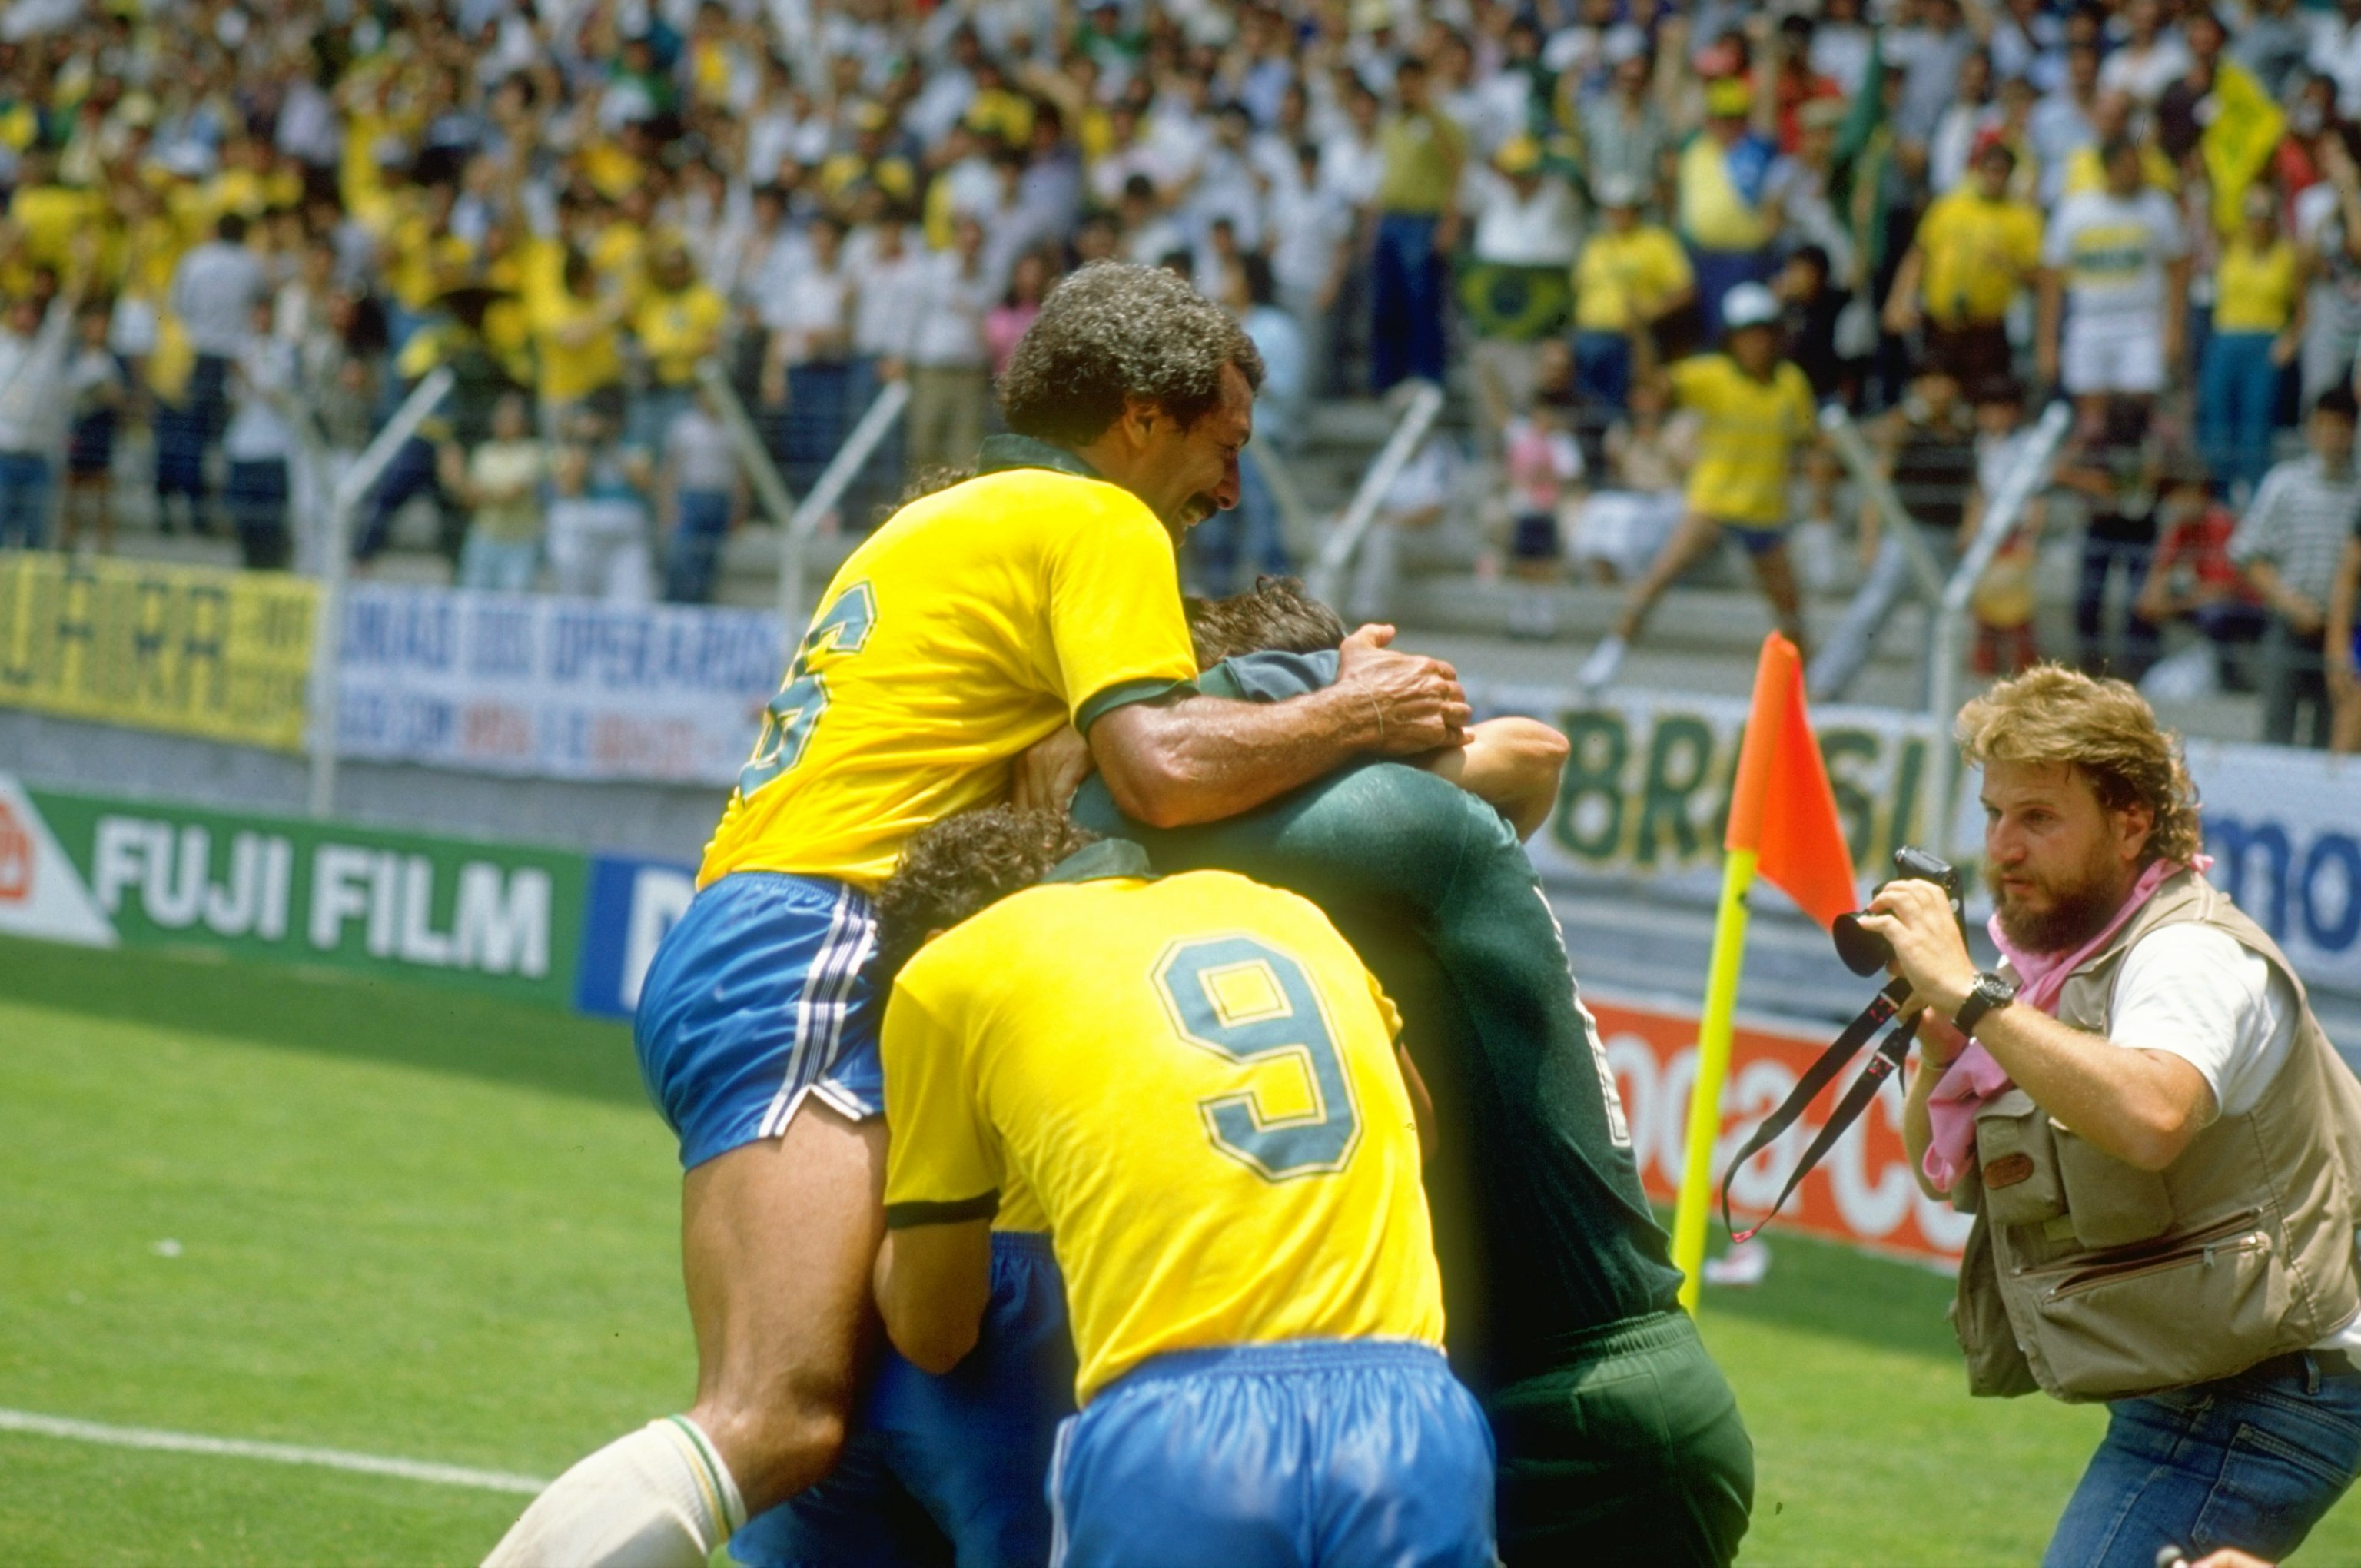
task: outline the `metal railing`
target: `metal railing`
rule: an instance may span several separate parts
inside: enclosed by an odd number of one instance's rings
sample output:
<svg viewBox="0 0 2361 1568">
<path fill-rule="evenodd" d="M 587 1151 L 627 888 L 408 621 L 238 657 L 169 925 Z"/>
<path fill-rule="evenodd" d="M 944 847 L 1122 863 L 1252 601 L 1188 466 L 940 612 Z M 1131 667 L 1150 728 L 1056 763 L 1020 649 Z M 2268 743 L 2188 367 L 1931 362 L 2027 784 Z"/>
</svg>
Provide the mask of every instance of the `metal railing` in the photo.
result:
<svg viewBox="0 0 2361 1568">
<path fill-rule="evenodd" d="M 456 378 L 447 367 L 437 367 L 419 383 L 333 488 L 322 535 L 321 582 L 316 609 L 311 681 L 309 810 L 315 819 L 333 815 L 337 780 L 340 685 L 338 677 L 346 592 L 350 573 L 352 514 L 401 449 L 449 393 Z"/>
<path fill-rule="evenodd" d="M 1384 497 L 1432 427 L 1444 406 L 1444 389 L 1432 383 L 1421 383 L 1346 508 L 1324 536 L 1307 580 L 1312 598 L 1334 604 L 1345 575 L 1372 525 Z"/>
<path fill-rule="evenodd" d="M 1863 536 L 1870 537 L 1869 521 L 1877 520 L 1877 549 L 1842 616 L 1818 646 L 1806 669 L 1806 688 L 1813 701 L 1840 701 L 1872 659 L 1877 639 L 1906 594 L 1915 587 L 1918 597 L 1930 607 L 1940 599 L 1943 570 L 1917 523 L 1899 499 L 1883 467 L 1870 450 L 1861 430 L 1842 407 L 1832 405 L 1823 411 L 1819 422 L 1829 444 L 1853 479 L 1862 500 Z M 1920 695 L 1926 690 L 1926 670 L 1921 661 Z"/>
<path fill-rule="evenodd" d="M 823 519 L 833 510 L 906 408 L 912 394 L 906 379 L 887 381 L 787 521 L 782 535 L 777 602 L 785 656 L 792 661 L 812 609 L 807 602 L 807 551 Z"/>
<path fill-rule="evenodd" d="M 2026 435 L 2018 457 L 1987 500 L 1979 527 L 1941 590 L 1929 630 L 1927 711 L 1946 725 L 1957 708 L 1963 641 L 1975 587 L 2017 525 L 2025 509 L 2048 481 L 2050 467 L 2073 420 L 2070 406 L 2061 400 L 2051 404 Z M 1935 770 L 1930 798 L 1937 812 L 1950 813 L 1960 765 L 1957 751 L 1945 735 L 1934 748 Z M 1939 844 L 1950 829 L 1949 817 L 1925 826 Z"/>
<path fill-rule="evenodd" d="M 794 512 L 795 501 L 752 418 L 719 360 L 708 359 L 698 365 L 698 379 L 711 399 L 730 437 L 741 466 L 757 498 L 784 539 Z"/>
</svg>

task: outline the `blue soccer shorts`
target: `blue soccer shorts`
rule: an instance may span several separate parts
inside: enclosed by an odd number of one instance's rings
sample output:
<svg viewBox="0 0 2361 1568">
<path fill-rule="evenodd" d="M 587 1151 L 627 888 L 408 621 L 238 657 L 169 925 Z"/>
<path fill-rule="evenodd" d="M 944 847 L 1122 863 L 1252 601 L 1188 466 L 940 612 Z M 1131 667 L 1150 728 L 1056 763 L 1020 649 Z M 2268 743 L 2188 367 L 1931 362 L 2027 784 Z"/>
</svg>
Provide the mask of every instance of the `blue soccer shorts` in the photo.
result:
<svg viewBox="0 0 2361 1568">
<path fill-rule="evenodd" d="M 782 1135 L 807 1095 L 858 1121 L 882 1114 L 884 1106 L 876 1022 L 883 1004 L 869 973 L 876 939 L 870 902 L 860 890 L 832 880 L 764 872 L 739 872 L 701 889 L 662 942 L 643 982 L 633 1030 L 642 1078 L 653 1100 L 678 1136 L 685 1170 L 745 1144 Z"/>
<path fill-rule="evenodd" d="M 1049 1484 L 1058 1538 L 1049 1563 L 1060 1568 L 1492 1568 L 1495 1563 L 1493 1444 L 1483 1413 L 1436 1350 L 1399 1341 L 1309 1341 L 1175 1353 L 1152 1358 L 1114 1382 L 1061 1429 Z"/>
<path fill-rule="evenodd" d="M 992 1290 L 977 1345 L 949 1375 L 929 1376 L 886 1348 L 840 1464 L 824 1481 L 749 1522 L 730 1541 L 731 1557 L 755 1568 L 1038 1568 L 1049 1560 L 1052 1525 L 1044 1486 L 1060 1422 L 1074 1411 L 1075 1362 L 1061 1279 L 1046 1234 L 997 1231 L 993 1237 Z"/>
</svg>

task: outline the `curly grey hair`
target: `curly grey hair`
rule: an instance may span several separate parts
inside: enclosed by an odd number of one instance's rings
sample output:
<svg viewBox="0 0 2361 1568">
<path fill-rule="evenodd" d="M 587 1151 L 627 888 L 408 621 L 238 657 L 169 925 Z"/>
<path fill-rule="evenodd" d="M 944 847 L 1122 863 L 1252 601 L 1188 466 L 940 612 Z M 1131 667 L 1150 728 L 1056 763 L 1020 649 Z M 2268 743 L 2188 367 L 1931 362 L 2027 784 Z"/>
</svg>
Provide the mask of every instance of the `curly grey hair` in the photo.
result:
<svg viewBox="0 0 2361 1568">
<path fill-rule="evenodd" d="M 1057 286 L 1018 344 L 1001 378 L 997 395 L 1009 430 L 1069 447 L 1088 444 L 1122 416 L 1128 398 L 1145 398 L 1187 428 L 1219 404 L 1222 367 L 1235 365 L 1252 388 L 1259 388 L 1265 371 L 1258 352 L 1236 321 L 1166 268 L 1103 261 L 1084 267 Z"/>
</svg>

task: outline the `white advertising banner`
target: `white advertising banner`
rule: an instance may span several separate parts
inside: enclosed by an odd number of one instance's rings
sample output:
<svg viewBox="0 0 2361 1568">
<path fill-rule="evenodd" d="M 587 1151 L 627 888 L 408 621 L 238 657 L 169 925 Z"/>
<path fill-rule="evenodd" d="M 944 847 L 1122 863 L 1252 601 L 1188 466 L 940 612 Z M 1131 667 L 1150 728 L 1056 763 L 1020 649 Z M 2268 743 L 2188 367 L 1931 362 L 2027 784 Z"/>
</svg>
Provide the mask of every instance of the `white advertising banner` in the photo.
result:
<svg viewBox="0 0 2361 1568">
<path fill-rule="evenodd" d="M 553 778 L 730 784 L 750 750 L 782 668 L 777 620 L 768 613 L 702 607 L 618 607 L 588 600 L 364 584 L 348 598 L 340 657 L 338 751 L 347 757 Z"/>
</svg>

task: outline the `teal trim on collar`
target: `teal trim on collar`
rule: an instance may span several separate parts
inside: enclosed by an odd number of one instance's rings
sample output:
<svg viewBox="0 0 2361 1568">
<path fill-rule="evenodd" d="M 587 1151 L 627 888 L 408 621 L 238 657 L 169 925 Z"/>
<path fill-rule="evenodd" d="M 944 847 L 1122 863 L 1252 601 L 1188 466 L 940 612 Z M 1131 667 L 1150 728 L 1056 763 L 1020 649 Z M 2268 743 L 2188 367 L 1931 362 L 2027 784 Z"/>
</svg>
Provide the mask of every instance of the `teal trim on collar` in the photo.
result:
<svg viewBox="0 0 2361 1568">
<path fill-rule="evenodd" d="M 1232 701 L 1246 701 L 1246 692 L 1225 662 L 1215 664 L 1201 673 L 1194 684 L 1199 695 Z"/>
<path fill-rule="evenodd" d="M 1113 879 L 1135 879 L 1152 880 L 1156 877 L 1146 850 L 1137 843 L 1125 839 L 1108 838 L 1093 842 L 1067 857 L 1043 879 L 1045 883 L 1071 883 Z"/>
<path fill-rule="evenodd" d="M 1080 706 L 1073 720 L 1076 730 L 1086 737 L 1098 720 L 1118 707 L 1141 703 L 1157 702 L 1175 694 L 1185 695 L 1196 689 L 1191 681 L 1147 677 L 1119 683 L 1093 695 Z"/>
<path fill-rule="evenodd" d="M 1003 433 L 985 438 L 979 447 L 977 464 L 979 475 L 1021 468 L 1045 468 L 1083 478 L 1104 480 L 1104 476 L 1084 459 L 1069 450 L 1029 436 Z"/>
</svg>

